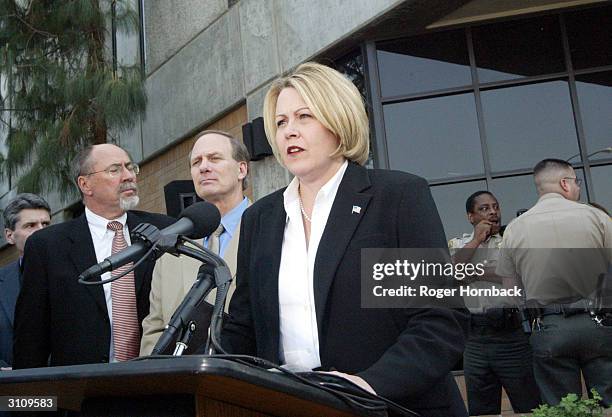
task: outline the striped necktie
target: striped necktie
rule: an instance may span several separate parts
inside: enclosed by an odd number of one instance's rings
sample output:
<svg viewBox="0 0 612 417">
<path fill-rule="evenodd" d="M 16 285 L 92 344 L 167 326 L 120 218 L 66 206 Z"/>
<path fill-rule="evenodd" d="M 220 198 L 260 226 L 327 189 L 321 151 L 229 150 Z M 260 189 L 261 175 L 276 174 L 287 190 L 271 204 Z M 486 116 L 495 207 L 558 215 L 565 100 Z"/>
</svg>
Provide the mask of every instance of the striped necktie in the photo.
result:
<svg viewBox="0 0 612 417">
<path fill-rule="evenodd" d="M 140 337 L 140 329 L 138 321 L 135 290 L 134 275 L 133 271 L 116 280 L 111 283 L 112 311 L 112 324 L 114 356 L 117 361 L 125 361 L 137 357 L 139 353 Z M 128 246 L 123 233 L 123 225 L 119 222 L 113 221 L 108 223 L 107 228 L 115 233 L 112 243 L 112 254 L 119 252 Z M 133 266 L 132 262 L 112 271 L 112 277 L 118 276 Z"/>
</svg>

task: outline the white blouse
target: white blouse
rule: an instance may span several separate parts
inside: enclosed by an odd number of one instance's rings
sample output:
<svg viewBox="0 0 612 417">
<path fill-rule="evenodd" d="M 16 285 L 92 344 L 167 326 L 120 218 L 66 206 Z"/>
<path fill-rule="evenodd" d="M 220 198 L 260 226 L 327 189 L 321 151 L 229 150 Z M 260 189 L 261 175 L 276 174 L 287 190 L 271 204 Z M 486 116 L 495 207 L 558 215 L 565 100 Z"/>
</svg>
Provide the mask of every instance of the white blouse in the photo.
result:
<svg viewBox="0 0 612 417">
<path fill-rule="evenodd" d="M 295 177 L 284 192 L 284 205 L 287 215 L 283 241 L 278 285 L 279 291 L 280 344 L 279 349 L 281 363 L 296 371 L 310 370 L 320 366 L 319 345 L 314 296 L 313 273 L 317 250 L 339 186 L 348 165 L 346 160 L 335 175 L 317 192 L 311 216 L 311 228 L 310 239 L 307 246 L 299 200 L 298 179 Z"/>
</svg>

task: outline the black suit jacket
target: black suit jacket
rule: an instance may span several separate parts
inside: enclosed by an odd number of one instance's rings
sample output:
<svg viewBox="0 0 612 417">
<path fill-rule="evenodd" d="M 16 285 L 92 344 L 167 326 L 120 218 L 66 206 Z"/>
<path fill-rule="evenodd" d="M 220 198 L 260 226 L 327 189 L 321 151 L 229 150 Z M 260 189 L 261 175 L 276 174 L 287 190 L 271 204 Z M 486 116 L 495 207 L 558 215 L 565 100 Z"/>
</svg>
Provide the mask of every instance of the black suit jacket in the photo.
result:
<svg viewBox="0 0 612 417">
<path fill-rule="evenodd" d="M 20 275 L 19 260 L 0 268 L 0 359 L 10 365 L 12 361 L 13 331 L 14 315 L 15 306 L 20 287 Z"/>
<path fill-rule="evenodd" d="M 446 248 L 446 238 L 426 180 L 406 173 L 382 170 L 368 170 L 350 162 L 340 185 L 318 248 L 314 270 L 314 293 L 322 368 L 334 368 L 340 371 L 361 376 L 381 395 L 427 415 L 439 417 L 467 415 L 450 372 L 462 356 L 468 314 L 465 310 L 435 309 L 360 309 L 360 249 L 369 247 Z M 286 218 L 282 189 L 256 202 L 243 216 L 237 267 L 237 288 L 230 305 L 230 318 L 224 327 L 222 342 L 231 353 L 255 354 L 273 362 L 279 363 L 279 321 L 278 276 Z M 359 214 L 353 213 L 353 206 L 362 207 Z"/>
<path fill-rule="evenodd" d="M 97 262 L 95 251 L 86 218 L 84 214 L 78 218 L 40 230 L 26 241 L 22 287 L 16 306 L 13 368 L 24 368 L 105 362 L 109 362 L 110 335 L 111 328 L 102 285 L 90 286 L 79 284 L 76 279 L 80 273 Z M 149 260 L 142 263 L 135 271 L 135 287 L 139 323 L 148 314 L 150 285 L 154 262 Z M 170 225 L 174 220 L 165 215 L 133 211 L 128 213 L 127 224 L 130 230 L 142 222 L 150 223 L 160 228 Z"/>
</svg>

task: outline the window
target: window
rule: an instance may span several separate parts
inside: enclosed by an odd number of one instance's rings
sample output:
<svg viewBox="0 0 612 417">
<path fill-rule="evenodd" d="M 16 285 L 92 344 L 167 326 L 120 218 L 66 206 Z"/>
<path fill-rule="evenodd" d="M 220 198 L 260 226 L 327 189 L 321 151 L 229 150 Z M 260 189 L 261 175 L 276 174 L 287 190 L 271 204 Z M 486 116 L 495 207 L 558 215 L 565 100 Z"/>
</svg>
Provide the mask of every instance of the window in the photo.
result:
<svg viewBox="0 0 612 417">
<path fill-rule="evenodd" d="M 612 5 L 506 21 L 376 43 L 377 51 L 368 57 L 377 62 L 379 79 L 370 80 L 380 85 L 382 116 L 375 122 L 384 127 L 385 162 L 389 168 L 411 172 L 427 178 L 449 239 L 472 229 L 465 217 L 464 201 L 473 191 L 489 189 L 500 201 L 505 225 L 516 216 L 516 210 L 532 207 L 537 199 L 532 173 L 533 165 L 545 158 L 569 159 L 583 150 L 591 156 L 585 162 L 578 157 L 571 159 L 578 174 L 584 181 L 580 198 L 612 207 L 612 153 L 599 151 L 612 146 L 612 24 Z"/>
<path fill-rule="evenodd" d="M 601 150 L 612 146 L 612 71 L 581 75 L 576 77 L 576 85 L 586 144 L 586 153 L 592 155 L 589 161 L 595 161 L 605 159 L 612 157 L 611 153 L 600 152 Z"/>
<path fill-rule="evenodd" d="M 594 201 L 604 206 L 610 211 L 612 211 L 612 164 L 608 164 L 591 168 L 591 173 L 594 191 Z"/>
<path fill-rule="evenodd" d="M 611 34 L 612 22 L 612 8 L 608 7 L 598 7 L 568 14 L 565 19 L 569 42 L 573 66 L 576 70 L 588 68 L 612 65 L 612 38 Z"/>
<path fill-rule="evenodd" d="M 550 16 L 541 19 L 512 21 L 477 27 L 472 30 L 474 42 L 475 59 L 478 70 L 479 82 L 484 83 L 561 72 L 565 69 L 560 30 L 557 17 Z"/>
<path fill-rule="evenodd" d="M 464 182 L 452 184 L 432 186 L 431 191 L 441 218 L 443 222 L 447 240 L 457 237 L 461 237 L 465 233 L 471 233 L 473 229 L 466 216 L 465 203 L 468 197 L 472 194 L 477 191 L 487 190 L 487 185 L 485 181 L 473 181 L 471 182 Z"/>
<path fill-rule="evenodd" d="M 484 169 L 473 94 L 469 93 L 384 105 L 384 115 L 389 154 L 390 169 L 408 169 L 412 172 L 431 180 L 465 176 L 484 173 Z"/>
<path fill-rule="evenodd" d="M 522 85 L 482 92 L 483 113 L 490 154 L 492 171 L 496 172 L 531 168 L 540 160 L 553 157 L 565 160 L 579 151 L 567 81 L 553 81 L 538 84 Z"/>
<path fill-rule="evenodd" d="M 438 90 L 471 84 L 470 68 L 464 31 L 452 31 L 383 43 L 378 46 L 378 62 L 382 97 L 388 97 L 412 94 L 424 91 Z"/>
</svg>

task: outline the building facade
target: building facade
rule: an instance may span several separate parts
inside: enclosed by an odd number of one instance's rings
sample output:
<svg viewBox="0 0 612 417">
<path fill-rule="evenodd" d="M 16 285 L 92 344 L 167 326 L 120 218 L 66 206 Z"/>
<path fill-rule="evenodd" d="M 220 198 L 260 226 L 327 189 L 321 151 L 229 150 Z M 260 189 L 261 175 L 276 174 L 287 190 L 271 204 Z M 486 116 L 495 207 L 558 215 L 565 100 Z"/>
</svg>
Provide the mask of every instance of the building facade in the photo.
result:
<svg viewBox="0 0 612 417">
<path fill-rule="evenodd" d="M 130 132 L 120 132 L 118 142 L 142 163 L 140 209 L 164 212 L 163 186 L 172 180 L 189 179 L 187 156 L 195 133 L 206 128 L 222 128 L 241 137 L 241 126 L 261 115 L 263 98 L 271 80 L 309 59 L 332 65 L 349 76 L 364 94 L 371 120 L 372 142 L 370 166 L 412 172 L 428 180 L 449 238 L 469 229 L 463 209 L 465 198 L 474 191 L 488 188 L 500 199 L 506 224 L 518 209 L 529 208 L 537 201 L 530 170 L 538 160 L 548 157 L 570 159 L 584 183 L 582 199 L 612 208 L 612 45 L 612 5 L 611 1 L 489 0 L 186 0 L 156 1 L 132 0 L 132 6 L 140 10 L 142 33 L 118 38 L 115 53 L 123 62 L 140 63 L 146 76 L 146 90 L 149 102 L 145 117 Z M 257 199 L 289 183 L 290 176 L 271 156 L 253 163 L 251 198 Z M 53 219 L 60 222 L 67 214 L 56 196 L 48 196 L 56 214 Z M 0 208 L 15 194 L 4 183 L 0 190 Z M 16 256 L 8 247 L 0 251 L 0 264 Z"/>
</svg>

